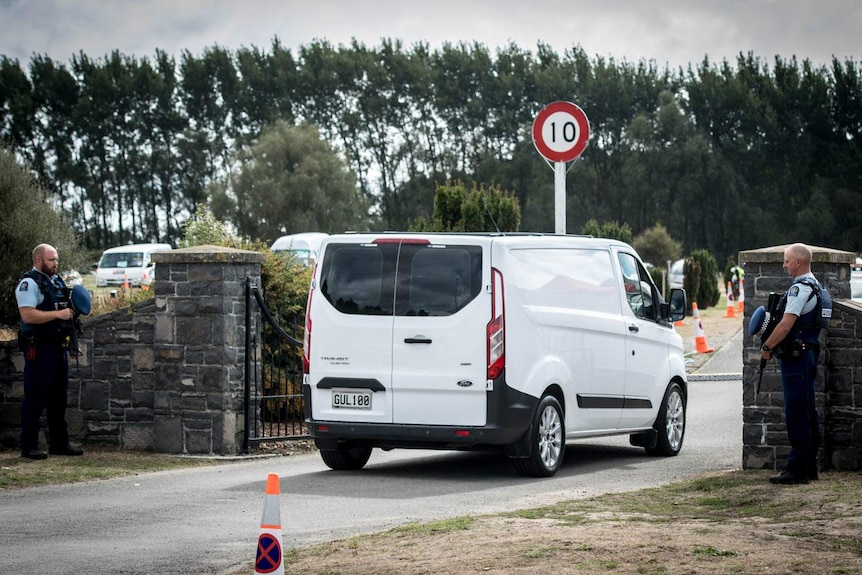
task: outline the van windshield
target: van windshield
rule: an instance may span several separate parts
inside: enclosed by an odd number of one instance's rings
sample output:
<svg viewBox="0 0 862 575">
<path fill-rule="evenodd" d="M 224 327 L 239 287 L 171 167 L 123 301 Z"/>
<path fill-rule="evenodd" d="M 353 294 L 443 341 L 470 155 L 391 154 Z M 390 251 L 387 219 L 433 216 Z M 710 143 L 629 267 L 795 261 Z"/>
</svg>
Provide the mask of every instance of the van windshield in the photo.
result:
<svg viewBox="0 0 862 575">
<path fill-rule="evenodd" d="M 144 260 L 142 252 L 117 252 L 103 254 L 99 267 L 104 268 L 123 268 L 142 267 Z"/>
</svg>

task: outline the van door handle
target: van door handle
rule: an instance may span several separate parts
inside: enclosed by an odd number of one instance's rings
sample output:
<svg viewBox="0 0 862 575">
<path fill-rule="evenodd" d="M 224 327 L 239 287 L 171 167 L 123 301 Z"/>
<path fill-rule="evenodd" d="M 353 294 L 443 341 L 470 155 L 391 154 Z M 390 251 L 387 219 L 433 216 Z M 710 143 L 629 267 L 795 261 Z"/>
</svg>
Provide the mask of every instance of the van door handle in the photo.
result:
<svg viewBox="0 0 862 575">
<path fill-rule="evenodd" d="M 631 324 L 628 326 L 628 330 L 631 332 L 635 333 L 639 332 L 639 328 L 637 324 Z"/>
<path fill-rule="evenodd" d="M 418 337 L 406 338 L 405 337 L 404 342 L 408 344 L 431 344 L 432 340 L 428 338 L 421 336 Z"/>
</svg>

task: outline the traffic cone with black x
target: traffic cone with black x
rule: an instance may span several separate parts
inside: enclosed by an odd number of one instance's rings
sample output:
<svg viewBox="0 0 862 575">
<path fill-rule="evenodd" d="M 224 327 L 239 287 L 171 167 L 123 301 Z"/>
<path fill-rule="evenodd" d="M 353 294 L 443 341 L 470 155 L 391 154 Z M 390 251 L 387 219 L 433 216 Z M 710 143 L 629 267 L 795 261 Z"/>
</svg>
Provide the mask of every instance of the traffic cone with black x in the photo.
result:
<svg viewBox="0 0 862 575">
<path fill-rule="evenodd" d="M 730 280 L 727 283 L 727 296 L 726 294 L 727 304 L 725 318 L 735 318 L 735 309 L 733 293 L 732 286 Z"/>
<path fill-rule="evenodd" d="M 267 479 L 263 513 L 257 547 L 254 574 L 277 575 L 284 575 L 282 532 L 280 517 L 279 497 L 280 493 L 279 474 L 270 472 Z"/>
<path fill-rule="evenodd" d="M 705 334 L 702 326 L 698 309 L 696 302 L 692 302 L 692 313 L 695 330 L 695 345 L 697 353 L 710 353 L 714 352 L 714 349 L 709 347 L 707 343 Z"/>
</svg>

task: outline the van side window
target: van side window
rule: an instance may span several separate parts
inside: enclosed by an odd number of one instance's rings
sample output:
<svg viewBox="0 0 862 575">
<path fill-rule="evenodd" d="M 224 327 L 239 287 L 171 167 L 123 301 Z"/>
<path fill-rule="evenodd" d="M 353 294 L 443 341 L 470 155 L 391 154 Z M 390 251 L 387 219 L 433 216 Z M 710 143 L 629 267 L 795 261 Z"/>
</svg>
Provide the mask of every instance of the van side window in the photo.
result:
<svg viewBox="0 0 862 575">
<path fill-rule="evenodd" d="M 658 307 L 654 298 L 655 293 L 650 276 L 641 264 L 630 254 L 620 252 L 618 256 L 623 276 L 624 289 L 628 303 L 636 317 L 656 321 L 658 317 Z"/>
<path fill-rule="evenodd" d="M 392 315 L 392 288 L 386 285 L 393 283 L 394 257 L 397 246 L 383 246 L 333 245 L 328 252 L 321 274 L 321 293 L 338 311 L 348 314 L 375 315 Z M 391 252 L 388 259 L 385 252 Z"/>
<path fill-rule="evenodd" d="M 608 250 L 592 249 L 529 248 L 512 250 L 512 272 L 506 275 L 507 280 L 525 305 L 556 308 L 613 314 L 619 314 L 621 310 L 611 254 Z"/>
</svg>

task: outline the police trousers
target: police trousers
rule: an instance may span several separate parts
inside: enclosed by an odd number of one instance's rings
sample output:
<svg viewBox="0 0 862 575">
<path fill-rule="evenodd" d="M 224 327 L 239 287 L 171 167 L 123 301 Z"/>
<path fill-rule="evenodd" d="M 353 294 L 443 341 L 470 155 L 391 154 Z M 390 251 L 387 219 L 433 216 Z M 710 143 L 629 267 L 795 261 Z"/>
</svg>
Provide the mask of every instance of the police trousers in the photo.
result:
<svg viewBox="0 0 862 575">
<path fill-rule="evenodd" d="M 808 477 L 811 470 L 816 468 L 816 460 L 820 442 L 819 421 L 815 399 L 817 364 L 819 354 L 817 350 L 809 348 L 800 352 L 798 357 L 785 357 L 780 360 L 780 366 L 785 408 L 785 421 L 791 450 L 788 456 L 787 470 L 800 477 Z"/>
<path fill-rule="evenodd" d="M 24 380 L 24 397 L 21 408 L 21 450 L 23 454 L 38 448 L 38 435 L 40 428 L 40 416 L 47 409 L 48 441 L 52 449 L 64 449 L 68 444 L 68 434 L 65 416 L 67 401 L 68 379 L 68 362 L 66 349 L 62 344 L 54 342 L 37 342 L 31 344 L 35 349 L 25 353 Z"/>
</svg>

